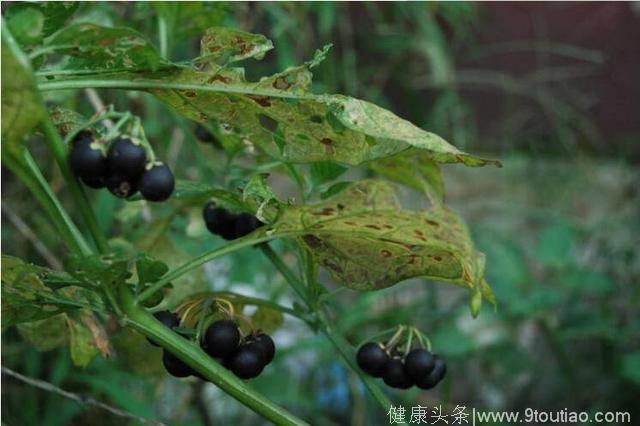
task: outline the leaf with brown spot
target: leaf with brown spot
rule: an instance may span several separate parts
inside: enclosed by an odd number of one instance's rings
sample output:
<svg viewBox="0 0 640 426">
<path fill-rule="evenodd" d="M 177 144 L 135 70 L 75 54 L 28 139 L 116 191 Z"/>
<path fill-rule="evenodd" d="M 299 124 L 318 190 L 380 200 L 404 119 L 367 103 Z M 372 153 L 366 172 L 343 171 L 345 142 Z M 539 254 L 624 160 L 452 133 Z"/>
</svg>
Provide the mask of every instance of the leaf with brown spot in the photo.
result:
<svg viewBox="0 0 640 426">
<path fill-rule="evenodd" d="M 388 111 L 371 103 L 346 96 L 326 94 L 317 95 L 310 92 L 312 77 L 311 69 L 327 56 L 328 46 L 316 52 L 312 60 L 254 82 L 246 81 L 242 68 L 223 67 L 219 64 L 252 57 L 258 59 L 271 47 L 271 42 L 262 36 L 229 29 L 213 28 L 203 36 L 203 55 L 195 60 L 196 66 L 174 65 L 162 63 L 162 70 L 154 72 L 141 68 L 134 73 L 105 73 L 101 80 L 132 80 L 155 87 L 147 90 L 186 117 L 203 123 L 202 115 L 206 115 L 210 125 L 228 126 L 237 130 L 237 138 L 251 143 L 273 158 L 287 162 L 308 163 L 327 161 L 353 165 L 390 156 L 414 148 L 424 152 L 433 163 L 451 163 L 458 162 L 471 166 L 500 163 L 496 161 L 482 159 L 460 151 L 443 139 L 418 127 Z M 173 88 L 156 88 L 164 83 L 187 85 L 197 95 L 190 97 Z M 116 59 L 102 64 L 104 71 L 114 70 Z M 278 131 L 268 130 L 276 122 Z M 75 56 L 79 53 L 71 50 L 65 53 Z M 272 120 L 266 123 L 264 116 Z"/>
<path fill-rule="evenodd" d="M 81 23 L 65 27 L 47 39 L 46 46 L 57 47 L 55 52 L 71 56 L 64 66 L 67 68 L 77 70 L 124 69 L 137 70 L 141 68 L 153 71 L 157 69 L 162 65 L 168 65 L 167 61 L 163 59 L 153 46 L 146 40 L 142 34 L 130 28 L 123 27 L 113 28 L 87 23 Z"/>
<path fill-rule="evenodd" d="M 371 290 L 385 288 L 410 278 L 421 277 L 458 284 L 471 291 L 480 288 L 485 298 L 492 301 L 490 290 L 483 279 L 484 269 L 484 255 L 475 250 L 465 223 L 452 211 L 441 204 L 424 211 L 410 211 L 401 208 L 389 183 L 376 180 L 365 180 L 353 183 L 337 195 L 317 204 L 285 207 L 274 225 L 275 233 L 291 231 L 307 231 L 305 235 L 297 240 L 310 250 L 316 262 L 327 268 L 336 282 L 352 289 Z M 331 210 L 332 215 L 319 215 L 316 213 Z M 439 223 L 438 227 L 428 225 L 425 221 Z M 343 209 L 335 208 L 339 203 Z"/>
<path fill-rule="evenodd" d="M 222 60 L 226 63 L 231 63 L 250 58 L 262 59 L 267 51 L 273 49 L 272 41 L 263 36 L 258 34 L 253 34 L 230 28 L 224 27 L 213 27 L 206 30 L 201 40 L 200 47 L 200 57 L 196 58 L 195 62 L 210 62 L 218 60 Z"/>
</svg>

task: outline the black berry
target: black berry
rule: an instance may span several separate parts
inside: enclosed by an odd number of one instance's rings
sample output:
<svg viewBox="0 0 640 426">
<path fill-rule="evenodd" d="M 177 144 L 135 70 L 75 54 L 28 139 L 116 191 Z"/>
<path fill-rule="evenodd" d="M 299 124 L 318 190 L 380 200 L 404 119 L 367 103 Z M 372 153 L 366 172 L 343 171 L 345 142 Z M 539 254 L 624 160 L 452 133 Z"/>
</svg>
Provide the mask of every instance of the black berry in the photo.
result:
<svg viewBox="0 0 640 426">
<path fill-rule="evenodd" d="M 412 380 L 415 383 L 422 380 L 431 373 L 435 366 L 435 358 L 432 353 L 424 349 L 414 349 L 408 353 L 404 361 L 404 366 L 405 372 Z"/>
<path fill-rule="evenodd" d="M 138 184 L 137 179 L 133 179 L 127 178 L 117 173 L 112 173 L 105 179 L 106 186 L 111 193 L 116 196 L 120 198 L 127 198 L 132 195 L 136 193 L 138 189 Z"/>
<path fill-rule="evenodd" d="M 240 342 L 240 334 L 238 328 L 234 322 L 229 320 L 219 320 L 210 325 L 204 333 L 203 348 L 211 357 L 226 357 L 234 353 Z"/>
<path fill-rule="evenodd" d="M 393 388 L 404 389 L 408 389 L 413 385 L 412 381 L 406 374 L 404 370 L 404 364 L 400 358 L 392 358 L 386 365 L 382 378 L 387 385 Z"/>
<path fill-rule="evenodd" d="M 82 177 L 81 180 L 84 184 L 92 188 L 96 189 L 100 189 L 105 187 L 106 183 L 106 179 L 102 176 L 97 176 L 99 177 Z"/>
<path fill-rule="evenodd" d="M 232 356 L 229 361 L 229 365 L 232 372 L 237 376 L 243 379 L 250 379 L 258 376 L 262 371 L 265 365 L 262 352 L 260 348 L 252 344 L 244 344 L 238 348 L 236 352 Z"/>
<path fill-rule="evenodd" d="M 437 385 L 444 378 L 446 374 L 446 365 L 442 359 L 436 355 L 434 355 L 434 368 L 428 375 L 424 377 L 420 380 L 415 382 L 418 387 L 426 390 L 431 389 Z"/>
<path fill-rule="evenodd" d="M 235 238 L 235 229 L 236 215 L 221 207 L 217 207 L 215 203 L 211 202 L 203 208 L 203 217 L 206 226 L 209 231 L 214 234 L 219 235 L 225 239 L 230 240 Z"/>
<path fill-rule="evenodd" d="M 137 181 L 144 170 L 146 161 L 146 154 L 143 147 L 134 143 L 130 140 L 125 138 L 119 138 L 111 144 L 107 153 L 107 159 L 110 174 L 115 174 L 122 177 L 125 180 L 131 182 Z"/>
<path fill-rule="evenodd" d="M 250 214 L 246 213 L 241 213 L 236 217 L 235 224 L 235 238 L 239 238 L 249 234 L 261 226 L 262 224 L 256 217 Z"/>
<path fill-rule="evenodd" d="M 369 342 L 361 346 L 356 355 L 356 361 L 361 369 L 373 377 L 381 377 L 389 360 L 389 356 L 383 349 L 379 343 Z"/>
<path fill-rule="evenodd" d="M 163 311 L 156 312 L 153 316 L 165 326 L 171 329 L 178 326 L 180 321 L 177 315 L 167 310 Z M 160 346 L 148 338 L 147 339 L 150 343 L 155 346 Z"/>
<path fill-rule="evenodd" d="M 88 131 L 82 131 L 74 137 L 71 151 L 69 157 L 69 162 L 71 169 L 75 175 L 82 179 L 84 183 L 91 187 L 96 188 L 104 187 L 104 179 L 107 172 L 107 161 L 105 156 L 99 148 L 91 146 L 94 141 L 93 134 Z"/>
<path fill-rule="evenodd" d="M 181 378 L 186 377 L 197 374 L 193 369 L 182 361 L 177 357 L 170 352 L 165 350 L 163 353 L 163 364 L 167 372 L 173 376 Z"/>
<path fill-rule="evenodd" d="M 170 197 L 174 189 L 175 185 L 174 177 L 169 167 L 163 164 L 156 164 L 144 172 L 141 177 L 139 183 L 139 189 L 142 195 L 146 200 L 153 201 L 163 201 Z"/>
<path fill-rule="evenodd" d="M 251 338 L 249 343 L 257 348 L 262 353 L 263 359 L 265 365 L 269 364 L 273 359 L 275 355 L 275 345 L 271 337 L 267 334 L 261 333 Z"/>
</svg>

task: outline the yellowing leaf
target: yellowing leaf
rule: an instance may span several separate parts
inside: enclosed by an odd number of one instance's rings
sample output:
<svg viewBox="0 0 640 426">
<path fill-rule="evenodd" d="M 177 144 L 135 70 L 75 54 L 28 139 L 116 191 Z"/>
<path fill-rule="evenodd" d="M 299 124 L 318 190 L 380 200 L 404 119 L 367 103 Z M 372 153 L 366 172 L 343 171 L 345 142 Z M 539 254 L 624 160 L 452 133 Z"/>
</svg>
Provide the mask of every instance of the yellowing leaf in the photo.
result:
<svg viewBox="0 0 640 426">
<path fill-rule="evenodd" d="M 103 28 L 84 24 L 64 30 L 65 36 L 55 43 L 67 42 L 72 44 L 80 38 L 77 48 L 63 49 L 63 53 L 77 57 L 103 71 L 101 81 L 124 84 L 135 83 L 137 88 L 145 89 L 186 117 L 224 130 L 232 139 L 254 144 L 273 158 L 289 162 L 304 163 L 328 161 L 354 165 L 395 154 L 414 147 L 424 151 L 432 161 L 439 163 L 462 163 L 469 166 L 500 165 L 497 161 L 482 159 L 460 151 L 443 139 L 416 126 L 389 111 L 368 102 L 340 95 L 316 95 L 309 92 L 312 78 L 311 69 L 324 59 L 330 46 L 317 51 L 312 60 L 254 82 L 245 81 L 243 69 L 226 67 L 228 63 L 251 57 L 258 59 L 272 47 L 271 42 L 262 36 L 219 27 L 208 29 L 202 40 L 202 56 L 193 60 L 197 66 L 173 65 L 162 61 L 148 43 L 132 30 Z M 136 73 L 121 72 L 108 74 L 108 71 L 125 71 L 136 68 Z"/>
<path fill-rule="evenodd" d="M 31 73 L 31 68 L 27 59 L 23 54 L 17 53 L 8 42 L 3 28 L 2 47 L 2 52 L 1 56 L 2 62 L 1 68 L 2 72 L 2 98 L 1 127 L 3 152 L 7 147 L 15 153 L 17 148 L 21 145 L 25 138 L 43 117 L 43 111 L 41 107 L 40 100 L 35 88 Z"/>
<path fill-rule="evenodd" d="M 285 208 L 274 225 L 276 232 L 297 231 L 309 231 L 299 239 L 311 252 L 317 262 L 328 269 L 335 281 L 347 287 L 360 290 L 370 290 L 388 287 L 408 278 L 422 277 L 455 283 L 472 290 L 483 287 L 484 256 L 475 250 L 464 222 L 453 212 L 440 204 L 422 212 L 403 210 L 394 195 L 392 185 L 382 181 L 367 180 L 354 183 L 337 195 L 317 204 Z M 488 288 L 483 293 L 490 296 Z"/>
</svg>

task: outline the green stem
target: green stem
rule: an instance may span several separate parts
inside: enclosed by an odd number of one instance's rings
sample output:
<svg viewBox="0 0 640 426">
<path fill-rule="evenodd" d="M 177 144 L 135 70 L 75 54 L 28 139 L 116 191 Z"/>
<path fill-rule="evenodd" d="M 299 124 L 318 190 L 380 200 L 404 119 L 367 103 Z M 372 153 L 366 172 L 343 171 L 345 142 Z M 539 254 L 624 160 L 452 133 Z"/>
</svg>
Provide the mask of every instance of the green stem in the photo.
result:
<svg viewBox="0 0 640 426">
<path fill-rule="evenodd" d="M 307 425 L 307 423 L 265 398 L 248 386 L 208 355 L 196 344 L 182 337 L 163 325 L 150 314 L 135 304 L 132 295 L 125 286 L 120 286 L 120 300 L 125 316 L 123 320 L 124 324 L 131 327 L 172 353 L 222 390 L 249 408 L 277 425 Z"/>
<path fill-rule="evenodd" d="M 196 268 L 216 258 L 233 252 L 245 247 L 252 246 L 279 237 L 298 234 L 300 232 L 292 232 L 290 233 L 284 233 L 268 235 L 263 235 L 259 237 L 249 237 L 241 238 L 217 248 L 210 250 L 180 266 L 169 273 L 152 285 L 143 291 L 136 297 L 136 301 L 140 303 L 152 296 L 156 292 L 169 283 Z"/>
<path fill-rule="evenodd" d="M 322 332 L 324 333 L 345 361 L 359 377 L 371 394 L 385 411 L 389 409 L 391 403 L 373 379 L 365 376 L 360 370 L 355 361 L 354 349 L 338 331 L 333 327 L 332 323 L 322 309 L 318 308 L 315 312 Z M 301 280 L 292 272 L 275 252 L 270 247 L 262 245 L 261 249 L 266 256 L 283 276 L 305 303 L 309 306 L 310 302 L 307 297 L 307 292 Z"/>
<path fill-rule="evenodd" d="M 100 230 L 96 217 L 89 203 L 88 197 L 71 171 L 67 161 L 67 154 L 65 146 L 57 130 L 50 119 L 49 115 L 46 115 L 41 126 L 50 149 L 61 170 L 77 206 L 80 210 L 81 215 L 91 234 L 94 242 L 99 252 L 104 253 L 108 249 L 105 237 Z"/>
<path fill-rule="evenodd" d="M 23 148 L 22 157 L 17 157 L 12 155 L 7 152 L 3 153 L 3 161 L 8 168 L 22 180 L 45 210 L 48 216 L 54 223 L 61 237 L 70 250 L 78 254 L 87 255 L 91 253 L 90 248 L 77 228 L 41 173 L 37 165 L 26 148 Z"/>
<path fill-rule="evenodd" d="M 168 54 L 168 36 L 167 25 L 166 21 L 163 16 L 158 16 L 158 34 L 159 38 L 160 54 L 163 58 L 167 58 Z"/>
<path fill-rule="evenodd" d="M 262 245 L 260 248 L 263 253 L 283 276 L 306 305 L 311 309 L 311 302 L 308 295 L 307 290 L 303 284 L 289 268 L 284 263 L 278 254 L 268 245 Z"/>
<path fill-rule="evenodd" d="M 72 174 L 67 163 L 65 146 L 49 116 L 46 112 L 40 124 L 45 135 L 45 139 L 64 176 L 79 207 L 82 215 L 94 238 L 97 246 L 100 251 L 106 247 L 106 243 L 98 228 L 96 219 L 78 182 Z M 2 42 L 20 64 L 24 72 L 28 74 L 26 78 L 30 87 L 25 89 L 32 90 L 42 111 L 46 111 L 45 105 L 40 92 L 35 89 L 36 84 L 28 57 L 24 53 L 2 19 Z M 77 238 L 81 250 L 87 254 L 91 253 L 90 249 L 86 252 L 87 246 L 79 232 Z M 48 185 L 32 160 L 31 168 L 35 170 L 39 180 L 43 179 L 44 187 L 48 189 Z M 66 214 L 59 202 L 56 207 Z M 69 229 L 73 234 L 76 230 L 75 226 Z"/>
<path fill-rule="evenodd" d="M 248 93 L 246 86 L 218 84 L 214 83 L 205 85 L 200 84 L 164 82 L 153 80 L 137 79 L 134 81 L 127 79 L 70 79 L 59 79 L 51 81 L 38 81 L 38 89 L 42 91 L 67 90 L 74 89 L 99 88 L 133 90 L 163 89 L 176 90 L 189 90 L 209 92 L 245 94 Z M 310 99 L 318 97 L 310 94 L 303 95 L 269 89 L 261 89 L 251 88 L 251 94 L 261 96 L 267 96 L 280 98 L 303 99 Z"/>
<path fill-rule="evenodd" d="M 244 295 L 232 292 L 226 291 L 217 291 L 209 293 L 213 296 L 216 296 L 236 298 L 249 305 L 256 306 L 261 306 L 282 312 L 282 313 L 299 319 L 306 322 L 309 320 L 303 316 L 297 311 L 291 308 L 283 306 L 275 302 L 268 300 Z"/>
</svg>

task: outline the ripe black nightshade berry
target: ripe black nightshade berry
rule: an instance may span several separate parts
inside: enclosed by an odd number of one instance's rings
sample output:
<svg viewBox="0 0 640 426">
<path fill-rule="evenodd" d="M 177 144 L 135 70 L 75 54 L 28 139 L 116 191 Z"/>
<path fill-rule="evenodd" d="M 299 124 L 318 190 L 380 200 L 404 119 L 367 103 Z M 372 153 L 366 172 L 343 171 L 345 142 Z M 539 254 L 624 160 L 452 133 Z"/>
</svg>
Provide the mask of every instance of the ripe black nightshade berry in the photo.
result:
<svg viewBox="0 0 640 426">
<path fill-rule="evenodd" d="M 435 358 L 432 353 L 424 349 L 414 349 L 408 353 L 405 359 L 404 364 L 405 373 L 415 383 L 422 380 L 431 373 L 435 366 Z"/>
<path fill-rule="evenodd" d="M 160 311 L 153 314 L 153 316 L 165 326 L 171 329 L 178 326 L 180 321 L 179 317 L 174 313 L 167 310 L 163 311 Z M 148 338 L 147 339 L 150 343 L 155 346 L 160 346 Z"/>
<path fill-rule="evenodd" d="M 138 184 L 137 179 L 133 179 L 127 178 L 117 173 L 113 173 L 108 175 L 105 181 L 106 186 L 109 191 L 114 195 L 120 198 L 127 198 L 132 195 L 136 193 L 138 189 Z"/>
<path fill-rule="evenodd" d="M 432 371 L 425 377 L 420 380 L 416 380 L 415 383 L 419 388 L 427 390 L 431 389 L 437 385 L 444 378 L 446 374 L 446 365 L 442 359 L 436 355 L 434 355 L 434 367 Z"/>
<path fill-rule="evenodd" d="M 387 364 L 384 372 L 382 376 L 385 383 L 389 386 L 393 388 L 404 389 L 408 389 L 413 385 L 412 381 L 406 374 L 404 370 L 404 364 L 400 358 L 392 358 Z"/>
<path fill-rule="evenodd" d="M 239 238 L 249 234 L 264 224 L 251 214 L 245 213 L 241 213 L 236 217 L 235 224 L 235 238 Z"/>
<path fill-rule="evenodd" d="M 203 208 L 203 217 L 206 226 L 209 231 L 214 234 L 219 235 L 225 239 L 228 240 L 235 238 L 235 229 L 236 215 L 221 207 L 217 207 L 215 203 L 210 202 Z"/>
<path fill-rule="evenodd" d="M 105 156 L 99 148 L 91 146 L 94 141 L 93 134 L 89 131 L 84 130 L 78 133 L 73 140 L 73 145 L 69 157 L 69 163 L 73 173 L 77 176 L 87 185 L 96 189 L 104 187 L 104 181 L 107 170 L 107 161 Z"/>
<path fill-rule="evenodd" d="M 155 164 L 149 169 L 144 172 L 141 177 L 139 183 L 139 189 L 143 197 L 149 201 L 163 201 L 170 197 L 174 189 L 175 185 L 174 177 L 169 167 L 161 163 L 159 164 Z"/>
<path fill-rule="evenodd" d="M 275 345 L 272 339 L 269 335 L 262 333 L 252 337 L 248 340 L 248 344 L 253 345 L 261 352 L 265 366 L 269 364 L 273 359 L 275 355 Z"/>
<path fill-rule="evenodd" d="M 170 352 L 165 350 L 163 353 L 163 364 L 167 372 L 173 376 L 176 377 L 182 378 L 197 374 L 193 369 L 182 361 L 177 357 Z"/>
<path fill-rule="evenodd" d="M 234 322 L 229 320 L 218 320 L 208 327 L 204 334 L 204 339 L 202 343 L 203 348 L 211 357 L 226 357 L 234 353 L 238 346 L 240 341 L 240 334 L 238 328 Z"/>
<path fill-rule="evenodd" d="M 122 177 L 122 179 L 131 182 L 136 182 L 144 171 L 146 160 L 146 154 L 144 148 L 140 145 L 133 143 L 130 139 L 120 138 L 115 141 L 111 144 L 107 153 L 107 158 L 110 175 L 117 175 Z"/>
<path fill-rule="evenodd" d="M 373 377 L 381 377 L 389 360 L 389 356 L 383 349 L 379 343 L 369 342 L 360 347 L 357 353 L 356 358 L 358 364 L 361 369 Z"/>
<path fill-rule="evenodd" d="M 244 379 L 250 379 L 258 376 L 262 371 L 265 365 L 262 350 L 257 346 L 250 344 L 244 344 L 238 348 L 236 352 L 232 355 L 229 361 L 229 366 L 232 372 L 238 377 Z"/>
</svg>

